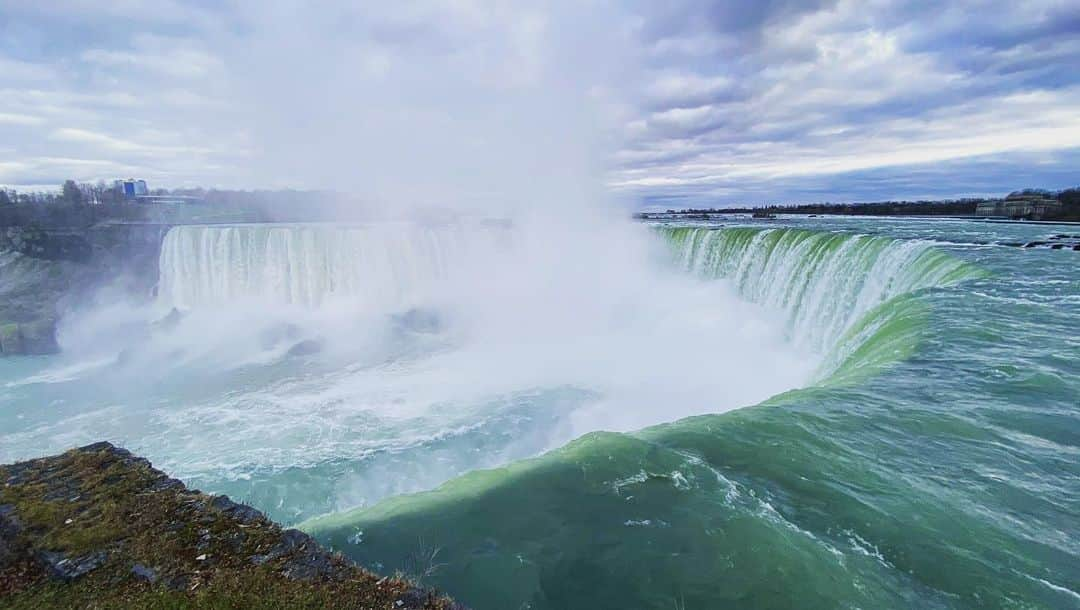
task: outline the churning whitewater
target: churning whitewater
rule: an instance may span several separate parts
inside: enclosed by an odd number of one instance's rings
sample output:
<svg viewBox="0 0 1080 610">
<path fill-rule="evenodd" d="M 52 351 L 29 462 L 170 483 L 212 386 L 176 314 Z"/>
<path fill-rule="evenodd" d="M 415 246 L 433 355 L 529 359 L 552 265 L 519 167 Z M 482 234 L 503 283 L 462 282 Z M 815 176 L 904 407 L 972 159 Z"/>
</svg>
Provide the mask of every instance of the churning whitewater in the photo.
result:
<svg viewBox="0 0 1080 610">
<path fill-rule="evenodd" d="M 350 225 L 311 224 L 178 226 L 164 236 L 156 301 L 150 307 L 111 304 L 87 309 L 65 321 L 61 335 L 65 355 L 37 375 L 44 382 L 18 386 L 16 392 L 48 397 L 78 417 L 50 417 L 21 429 L 3 449 L 12 460 L 36 445 L 54 449 L 99 437 L 114 438 L 189 482 L 251 500 L 287 523 L 372 503 L 388 496 L 428 489 L 466 472 L 540 454 L 594 430 L 630 430 L 686 416 L 741 407 L 809 382 L 821 355 L 791 345 L 768 309 L 740 298 L 730 286 L 672 272 L 669 248 L 649 228 L 624 224 L 567 231 L 565 226 L 472 219 L 438 223 L 386 222 Z M 551 234 L 560 234 L 561 249 L 550 248 Z"/>
<path fill-rule="evenodd" d="M 374 507 L 314 519 L 301 526 L 355 558 L 377 567 L 401 566 L 483 609 L 519 608 L 908 607 L 948 608 L 984 605 L 1065 608 L 1080 600 L 1080 534 L 1071 507 L 1076 501 L 1080 348 L 1072 331 L 1080 313 L 1080 277 L 1068 251 L 1024 251 L 1026 265 L 1016 265 L 1018 250 L 1005 244 L 1038 240 L 1040 227 L 965 222 L 796 219 L 768 226 L 657 226 L 672 249 L 677 266 L 725 285 L 766 308 L 792 344 L 814 346 L 825 352 L 810 386 L 745 409 L 679 420 L 627 434 L 591 433 L 541 457 L 459 477 L 429 493 L 389 499 Z"/>
<path fill-rule="evenodd" d="M 426 223 L 175 226 L 163 239 L 157 295 L 152 303 L 89 303 L 62 321 L 61 356 L 2 362 L 0 462 L 17 460 L 103 439 L 124 445 L 195 487 L 245 500 L 285 523 L 297 524 L 354 558 L 383 571 L 404 570 L 483 609 L 589 607 L 713 607 L 724 600 L 758 606 L 951 607 L 957 599 L 1024 599 L 1060 607 L 1080 588 L 1074 567 L 1080 531 L 1063 531 L 1073 488 L 1045 465 L 1075 454 L 1078 344 L 1069 330 L 1079 307 L 1075 267 L 1055 265 L 1059 250 L 1023 254 L 1046 259 L 1033 280 L 1010 266 L 1016 250 L 994 245 L 1036 228 L 942 223 L 835 220 L 743 225 L 515 222 L 465 219 Z"/>
</svg>

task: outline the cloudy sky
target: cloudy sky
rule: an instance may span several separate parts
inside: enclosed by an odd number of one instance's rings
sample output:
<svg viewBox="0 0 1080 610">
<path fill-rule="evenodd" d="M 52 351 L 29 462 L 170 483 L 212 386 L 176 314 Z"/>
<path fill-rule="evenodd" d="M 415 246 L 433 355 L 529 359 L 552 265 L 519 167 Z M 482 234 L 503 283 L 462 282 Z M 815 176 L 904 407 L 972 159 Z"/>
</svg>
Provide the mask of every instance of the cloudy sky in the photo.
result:
<svg viewBox="0 0 1080 610">
<path fill-rule="evenodd" d="M 307 6 L 302 2 L 85 0 L 0 1 L 0 183 L 19 188 L 127 176 L 145 177 L 155 186 L 350 188 L 368 184 L 381 197 L 437 198 L 439 189 L 509 193 L 516 189 L 558 196 L 547 184 L 599 179 L 609 192 L 637 205 L 713 205 L 770 201 L 844 201 L 995 194 L 1026 186 L 1064 187 L 1080 184 L 1080 0 L 934 2 L 921 0 L 702 2 L 488 2 L 461 0 Z"/>
</svg>

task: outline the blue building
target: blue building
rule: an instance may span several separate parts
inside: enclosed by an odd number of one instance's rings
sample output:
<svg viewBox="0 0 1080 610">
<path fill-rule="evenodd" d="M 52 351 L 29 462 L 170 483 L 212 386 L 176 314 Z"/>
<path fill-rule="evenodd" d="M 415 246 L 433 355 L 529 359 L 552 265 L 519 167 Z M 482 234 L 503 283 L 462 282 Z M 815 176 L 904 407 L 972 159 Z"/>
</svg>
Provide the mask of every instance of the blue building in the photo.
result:
<svg viewBox="0 0 1080 610">
<path fill-rule="evenodd" d="M 119 194 L 125 199 L 133 199 L 137 197 L 149 195 L 147 183 L 143 180 L 137 180 L 130 178 L 125 180 L 115 180 L 114 187 Z"/>
</svg>

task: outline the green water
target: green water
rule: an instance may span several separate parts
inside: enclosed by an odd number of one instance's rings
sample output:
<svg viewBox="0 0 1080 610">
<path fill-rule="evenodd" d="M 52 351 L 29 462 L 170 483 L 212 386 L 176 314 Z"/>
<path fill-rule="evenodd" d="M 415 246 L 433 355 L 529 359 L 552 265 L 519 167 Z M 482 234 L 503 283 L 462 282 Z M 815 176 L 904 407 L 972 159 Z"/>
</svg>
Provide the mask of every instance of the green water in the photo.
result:
<svg viewBox="0 0 1080 610">
<path fill-rule="evenodd" d="M 773 309 L 792 342 L 827 354 L 813 385 L 728 413 L 693 417 L 628 434 L 592 433 L 543 456 L 461 476 L 426 494 L 393 497 L 369 508 L 308 521 L 303 527 L 353 558 L 383 571 L 400 570 L 481 610 L 532 608 L 839 608 L 975 607 L 1080 608 L 1080 252 L 999 246 L 1070 231 L 1051 226 L 881 219 L 797 219 L 742 226 L 656 226 L 683 270 L 735 284 L 742 297 Z"/>
</svg>

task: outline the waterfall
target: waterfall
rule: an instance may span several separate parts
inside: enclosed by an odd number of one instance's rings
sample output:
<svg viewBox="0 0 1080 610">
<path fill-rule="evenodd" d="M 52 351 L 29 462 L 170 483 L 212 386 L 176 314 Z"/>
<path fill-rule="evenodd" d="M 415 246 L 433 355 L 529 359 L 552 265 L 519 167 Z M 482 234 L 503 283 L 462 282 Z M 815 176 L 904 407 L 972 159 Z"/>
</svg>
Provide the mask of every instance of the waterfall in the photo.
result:
<svg viewBox="0 0 1080 610">
<path fill-rule="evenodd" d="M 509 250 L 509 231 L 502 225 L 460 222 L 437 225 L 386 223 L 347 226 L 314 224 L 178 226 L 166 234 L 160 258 L 159 299 L 165 305 L 182 309 L 218 306 L 237 301 L 316 307 L 334 299 L 348 299 L 351 305 L 365 311 L 398 311 L 422 305 L 467 280 L 475 281 Z M 822 376 L 835 372 L 858 349 L 864 356 L 872 343 L 879 349 L 874 357 L 893 359 L 884 352 L 898 353 L 898 335 L 908 350 L 916 339 L 905 321 L 901 334 L 899 318 L 914 315 L 899 299 L 927 288 L 944 287 L 980 273 L 976 268 L 934 247 L 933 242 L 789 228 L 658 227 L 659 232 L 673 248 L 678 266 L 694 275 L 728 280 L 743 299 L 773 310 L 789 342 L 801 351 L 820 354 L 824 359 Z M 504 310 L 521 308 L 521 302 L 504 306 Z"/>
<path fill-rule="evenodd" d="M 702 277 L 727 278 L 742 297 L 781 312 L 787 336 L 796 346 L 824 354 L 835 352 L 842 344 L 851 349 L 850 333 L 857 331 L 865 336 L 887 320 L 890 312 L 884 305 L 897 298 L 927 288 L 946 286 L 980 274 L 976 268 L 934 247 L 932 242 L 845 233 L 824 232 L 790 228 L 746 228 L 660 227 L 659 231 L 667 238 L 681 267 Z M 869 324 L 865 317 L 874 314 L 877 324 Z"/>
<path fill-rule="evenodd" d="M 332 225 L 237 225 L 179 226 L 170 230 L 164 239 L 159 264 L 159 300 L 168 305 L 184 309 L 246 299 L 311 307 L 317 306 L 332 298 L 347 297 L 369 308 L 402 307 L 428 295 L 437 284 L 451 279 L 456 268 L 499 246 L 500 228 L 479 223 L 426 226 L 404 222 L 346 226 Z"/>
</svg>

